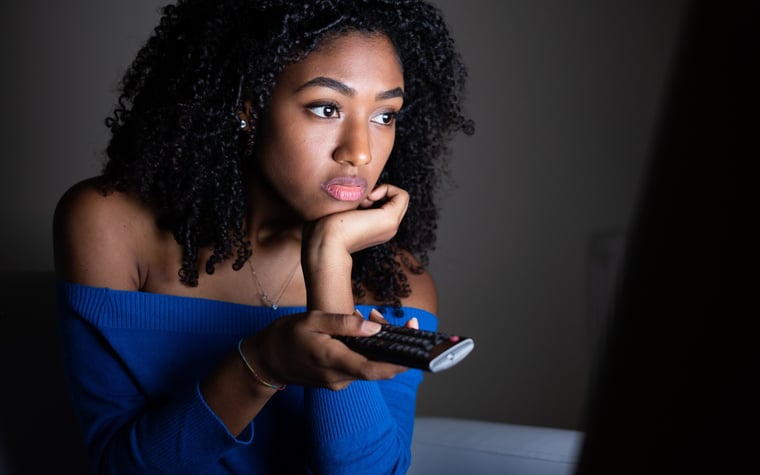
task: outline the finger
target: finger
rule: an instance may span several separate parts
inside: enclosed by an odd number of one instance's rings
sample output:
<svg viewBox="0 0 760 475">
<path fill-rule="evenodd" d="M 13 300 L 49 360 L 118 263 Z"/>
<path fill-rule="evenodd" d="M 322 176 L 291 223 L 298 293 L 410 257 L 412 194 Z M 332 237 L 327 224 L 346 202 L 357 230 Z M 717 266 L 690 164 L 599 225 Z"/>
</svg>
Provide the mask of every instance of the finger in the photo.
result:
<svg viewBox="0 0 760 475">
<path fill-rule="evenodd" d="M 410 368 L 392 363 L 390 363 L 375 361 L 370 361 L 361 368 L 359 379 L 374 381 L 372 380 L 379 380 L 390 379 L 403 372 L 407 371 Z"/>
<path fill-rule="evenodd" d="M 387 199 L 380 208 L 397 213 L 400 218 L 405 214 L 408 207 L 409 199 L 409 195 L 406 191 L 399 188 L 388 185 L 383 185 L 388 188 L 384 197 Z"/>
<path fill-rule="evenodd" d="M 419 325 L 417 317 L 413 317 L 405 323 L 405 327 L 415 329 L 419 329 Z"/>
<path fill-rule="evenodd" d="M 335 371 L 331 373 L 331 377 L 326 377 L 324 381 L 313 381 L 309 386 L 319 386 L 334 390 L 339 390 L 344 388 L 352 382 L 356 380 L 365 380 L 370 381 L 391 379 L 397 375 L 408 370 L 409 368 L 402 366 L 388 363 L 376 362 L 366 360 L 363 364 L 355 369 L 347 368 L 340 372 Z"/>
<path fill-rule="evenodd" d="M 365 208 L 370 208 L 374 205 L 374 201 L 368 200 L 370 199 L 365 198 L 360 204 L 359 207 L 362 208 L 367 209 Z"/>
<path fill-rule="evenodd" d="M 404 190 L 398 187 L 388 184 L 384 184 L 375 189 L 368 195 L 368 199 L 375 201 L 385 200 L 390 201 L 398 200 L 404 202 L 408 201 L 408 193 Z"/>
<path fill-rule="evenodd" d="M 316 361 L 318 366 L 322 368 L 320 385 L 325 385 L 358 379 L 369 380 L 389 379 L 409 368 L 403 366 L 384 362 L 370 360 L 362 354 L 355 352 L 338 340 L 333 339 L 323 346 L 323 350 Z"/>
<path fill-rule="evenodd" d="M 365 202 L 374 203 L 383 200 L 388 200 L 393 198 L 397 196 L 402 196 L 407 193 L 402 189 L 393 185 L 387 184 L 383 184 L 378 186 L 369 193 L 365 198 Z"/>
<path fill-rule="evenodd" d="M 382 184 L 373 189 L 368 195 L 366 199 L 375 202 L 380 200 L 386 198 L 392 185 Z"/>
<path fill-rule="evenodd" d="M 372 309 L 369 315 L 370 320 L 377 322 L 381 324 L 387 324 L 389 323 L 377 309 Z"/>
<path fill-rule="evenodd" d="M 364 199 L 360 205 L 360 207 L 365 208 L 369 208 L 375 205 L 379 201 L 389 198 L 392 188 L 396 188 L 391 185 L 383 184 L 384 185 L 379 185 L 368 194 Z"/>
<path fill-rule="evenodd" d="M 311 324 L 312 329 L 318 332 L 333 335 L 360 336 L 370 336 L 380 331 L 381 327 L 377 322 L 366 320 L 359 315 L 333 314 L 317 312 L 313 312 L 310 316 Z"/>
<path fill-rule="evenodd" d="M 407 367 L 391 363 L 369 360 L 364 356 L 351 350 L 347 346 L 346 349 L 353 356 L 346 356 L 334 365 L 333 369 L 341 373 L 341 379 L 349 375 L 352 379 L 371 380 L 376 380 L 389 379 L 409 369 Z"/>
</svg>

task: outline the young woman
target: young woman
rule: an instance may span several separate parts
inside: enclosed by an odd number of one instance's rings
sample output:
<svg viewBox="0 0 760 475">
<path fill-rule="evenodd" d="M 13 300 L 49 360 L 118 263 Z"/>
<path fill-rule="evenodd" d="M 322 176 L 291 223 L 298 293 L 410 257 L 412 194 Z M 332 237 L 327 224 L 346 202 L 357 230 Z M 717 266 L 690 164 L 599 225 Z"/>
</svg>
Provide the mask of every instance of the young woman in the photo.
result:
<svg viewBox="0 0 760 475">
<path fill-rule="evenodd" d="M 331 336 L 372 335 L 382 322 L 436 329 L 436 286 L 423 266 L 434 243 L 437 212 L 434 198 L 452 133 L 472 127 L 459 108 L 466 74 L 438 10 L 421 1 L 353 0 L 312 1 L 188 0 L 164 8 L 162 20 L 125 75 L 119 103 L 108 123 L 112 134 L 102 175 L 76 184 L 62 197 L 55 215 L 55 251 L 65 368 L 94 470 L 99 473 L 403 473 L 408 466 L 419 371 L 365 359 Z"/>
</svg>

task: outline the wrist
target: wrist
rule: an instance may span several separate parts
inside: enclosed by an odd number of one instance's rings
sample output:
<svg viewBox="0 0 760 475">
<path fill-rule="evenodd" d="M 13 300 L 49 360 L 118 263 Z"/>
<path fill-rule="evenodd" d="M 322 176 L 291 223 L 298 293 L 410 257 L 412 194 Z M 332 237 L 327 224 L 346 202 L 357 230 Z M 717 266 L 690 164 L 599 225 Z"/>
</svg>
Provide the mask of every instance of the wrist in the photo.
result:
<svg viewBox="0 0 760 475">
<path fill-rule="evenodd" d="M 319 310 L 331 313 L 353 313 L 354 303 L 351 279 L 353 260 L 351 255 L 338 239 L 331 238 L 332 234 L 327 231 L 324 226 L 316 225 L 304 240 L 302 248 L 302 262 L 307 295 L 307 310 Z"/>
<path fill-rule="evenodd" d="M 274 381 L 264 369 L 260 361 L 256 358 L 254 358 L 252 352 L 248 351 L 248 353 L 244 348 L 244 343 L 245 339 L 241 338 L 238 342 L 237 349 L 241 362 L 244 366 L 252 381 L 257 385 L 256 389 L 261 390 L 261 386 L 271 391 L 281 391 L 285 389 L 286 385 Z"/>
<path fill-rule="evenodd" d="M 331 220 L 322 219 L 315 222 L 308 223 L 304 228 L 301 252 L 302 261 L 308 266 L 316 270 L 327 263 L 340 265 L 341 264 L 350 266 L 351 259 L 349 250 L 347 246 L 339 237 L 342 233 L 340 227 L 340 223 L 335 223 Z"/>
</svg>

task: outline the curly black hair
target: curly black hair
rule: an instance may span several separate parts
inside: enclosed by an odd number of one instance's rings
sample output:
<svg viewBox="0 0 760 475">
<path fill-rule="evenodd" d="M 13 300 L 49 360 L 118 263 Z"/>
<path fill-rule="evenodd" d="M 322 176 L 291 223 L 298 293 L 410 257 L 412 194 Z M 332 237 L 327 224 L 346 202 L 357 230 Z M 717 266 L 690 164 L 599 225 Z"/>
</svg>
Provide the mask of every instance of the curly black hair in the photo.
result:
<svg viewBox="0 0 760 475">
<path fill-rule="evenodd" d="M 305 58 L 327 36 L 355 31 L 384 34 L 392 41 L 401 60 L 405 84 L 405 103 L 397 118 L 395 146 L 380 179 L 409 191 L 410 207 L 396 235 L 390 242 L 355 253 L 352 274 L 354 293 L 360 301 L 369 290 L 377 300 L 398 309 L 400 298 L 411 294 L 404 271 L 421 272 L 421 268 L 403 257 L 402 250 L 411 253 L 421 265 L 428 265 L 428 253 L 434 248 L 438 215 L 436 196 L 446 174 L 450 140 L 455 132 L 473 133 L 473 125 L 460 106 L 465 87 L 466 70 L 439 10 L 422 0 L 182 0 L 162 8 L 161 21 L 122 78 L 118 103 L 106 123 L 112 134 L 102 175 L 106 188 L 134 193 L 157 211 L 157 226 L 172 233 L 184 252 L 178 279 L 190 286 L 198 285 L 200 248 L 214 248 L 204 270 L 211 275 L 217 264 L 231 258 L 233 268 L 239 270 L 252 253 L 243 228 L 246 208 L 246 159 L 253 151 L 258 126 L 279 74 L 289 64 Z M 239 113 L 247 102 L 251 107 L 251 127 L 247 132 L 239 128 Z"/>
</svg>

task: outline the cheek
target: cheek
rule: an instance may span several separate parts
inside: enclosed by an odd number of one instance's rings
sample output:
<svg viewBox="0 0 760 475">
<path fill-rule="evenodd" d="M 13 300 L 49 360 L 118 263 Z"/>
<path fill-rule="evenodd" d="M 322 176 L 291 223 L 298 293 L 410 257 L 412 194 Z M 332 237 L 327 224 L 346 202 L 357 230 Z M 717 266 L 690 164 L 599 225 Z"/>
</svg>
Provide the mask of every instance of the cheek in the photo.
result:
<svg viewBox="0 0 760 475">
<path fill-rule="evenodd" d="M 299 136 L 279 136 L 277 142 L 269 150 L 265 162 L 265 172 L 274 185 L 282 191 L 287 189 L 289 194 L 293 198 L 303 195 L 308 195 L 315 192 L 317 182 L 322 173 L 320 169 L 322 163 L 330 163 L 320 156 L 320 151 L 324 155 L 325 142 L 324 138 Z"/>
<path fill-rule="evenodd" d="M 265 166 L 268 170 L 279 173 L 296 172 L 298 167 L 302 167 L 304 163 L 308 163 L 308 159 L 310 155 L 310 150 L 314 149 L 313 140 L 299 132 L 298 129 L 290 125 L 277 128 L 280 132 L 272 135 L 263 154 L 263 158 L 266 162 Z"/>
<path fill-rule="evenodd" d="M 395 141 L 395 134 L 386 134 L 377 137 L 373 146 L 372 154 L 373 158 L 373 165 L 377 166 L 381 170 L 385 167 L 393 148 Z"/>
<path fill-rule="evenodd" d="M 335 146 L 335 138 L 331 135 L 330 131 L 322 131 L 318 130 L 307 130 L 296 138 L 294 138 L 293 148 L 301 159 L 305 161 L 313 164 L 330 157 Z"/>
</svg>

